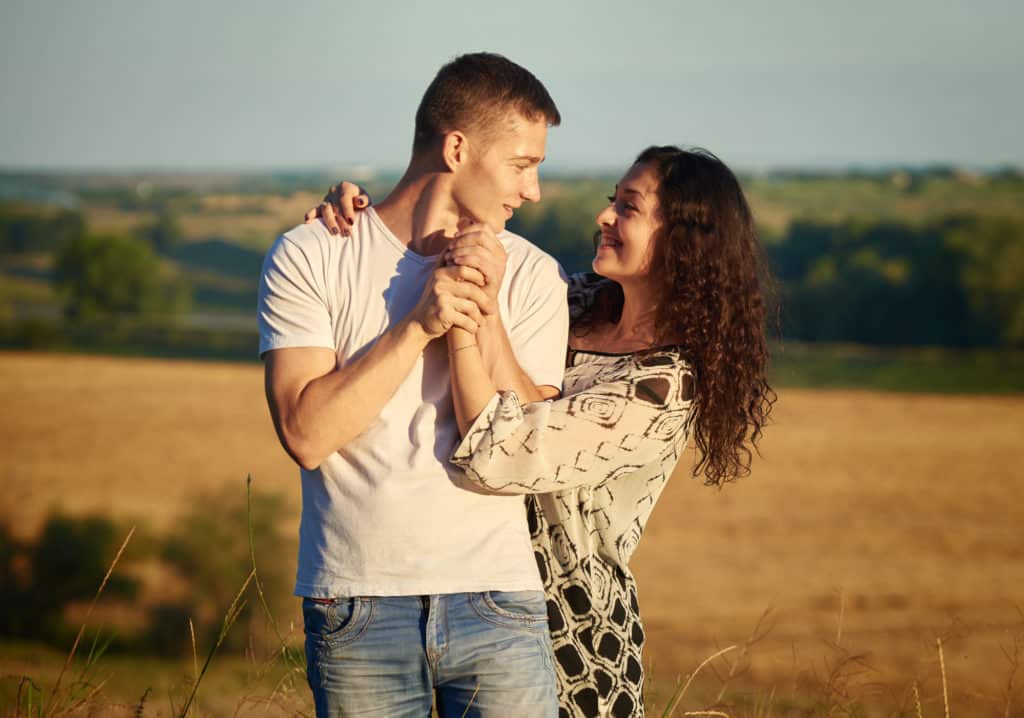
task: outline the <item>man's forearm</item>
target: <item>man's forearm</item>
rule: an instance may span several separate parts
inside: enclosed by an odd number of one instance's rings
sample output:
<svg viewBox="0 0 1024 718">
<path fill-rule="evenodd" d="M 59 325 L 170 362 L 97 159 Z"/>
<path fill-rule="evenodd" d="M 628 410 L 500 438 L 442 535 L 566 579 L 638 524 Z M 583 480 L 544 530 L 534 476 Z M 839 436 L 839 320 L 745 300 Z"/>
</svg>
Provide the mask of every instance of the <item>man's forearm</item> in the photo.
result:
<svg viewBox="0 0 1024 718">
<path fill-rule="evenodd" d="M 271 407 L 277 413 L 279 433 L 286 449 L 298 463 L 309 470 L 319 466 L 327 456 L 343 447 L 371 425 L 412 369 L 430 339 L 418 324 L 403 321 L 384 333 L 367 353 L 343 367 L 332 370 L 300 387 L 293 396 L 278 397 L 278 402 L 287 406 Z"/>
</svg>

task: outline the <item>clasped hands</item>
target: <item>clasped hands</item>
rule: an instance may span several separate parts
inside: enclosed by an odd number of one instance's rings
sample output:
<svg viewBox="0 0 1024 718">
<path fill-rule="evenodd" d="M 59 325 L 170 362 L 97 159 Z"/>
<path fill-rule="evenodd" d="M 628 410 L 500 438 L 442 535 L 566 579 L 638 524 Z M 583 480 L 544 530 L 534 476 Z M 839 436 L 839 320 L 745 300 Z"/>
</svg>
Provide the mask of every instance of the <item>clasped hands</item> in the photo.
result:
<svg viewBox="0 0 1024 718">
<path fill-rule="evenodd" d="M 503 246 L 491 228 L 484 223 L 463 220 L 447 247 L 438 257 L 438 263 L 426 285 L 419 301 L 410 314 L 409 320 L 419 325 L 429 339 L 441 337 L 455 326 L 475 335 L 487 319 L 498 314 L 498 295 L 504 275 L 507 256 Z M 370 198 L 359 186 L 349 182 L 343 182 L 331 188 L 320 205 L 305 214 L 306 223 L 321 219 L 331 234 L 348 236 L 355 221 L 355 214 L 370 206 Z"/>
</svg>

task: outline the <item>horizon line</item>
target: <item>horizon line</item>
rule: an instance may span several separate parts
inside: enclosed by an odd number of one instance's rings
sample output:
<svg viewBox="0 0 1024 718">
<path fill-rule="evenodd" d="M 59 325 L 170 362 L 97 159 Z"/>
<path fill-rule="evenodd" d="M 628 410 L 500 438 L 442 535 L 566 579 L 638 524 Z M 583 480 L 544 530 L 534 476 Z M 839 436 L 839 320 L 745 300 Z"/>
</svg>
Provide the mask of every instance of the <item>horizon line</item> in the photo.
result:
<svg viewBox="0 0 1024 718">
<path fill-rule="evenodd" d="M 150 165 L 73 165 L 65 166 L 0 164 L 0 174 L 101 175 L 253 175 L 280 174 L 323 174 L 350 173 L 353 179 L 371 179 L 404 173 L 405 168 L 396 166 L 376 166 L 364 163 L 322 165 L 196 166 Z M 1008 171 L 1024 172 L 1024 162 L 956 162 L 937 159 L 924 161 L 833 161 L 781 163 L 736 163 L 732 166 L 738 174 L 768 174 L 809 172 L 827 174 L 855 173 L 859 172 L 882 173 L 886 172 L 951 170 L 990 174 Z M 545 166 L 543 174 L 554 175 L 617 174 L 622 172 L 622 165 L 564 165 L 552 164 Z"/>
</svg>

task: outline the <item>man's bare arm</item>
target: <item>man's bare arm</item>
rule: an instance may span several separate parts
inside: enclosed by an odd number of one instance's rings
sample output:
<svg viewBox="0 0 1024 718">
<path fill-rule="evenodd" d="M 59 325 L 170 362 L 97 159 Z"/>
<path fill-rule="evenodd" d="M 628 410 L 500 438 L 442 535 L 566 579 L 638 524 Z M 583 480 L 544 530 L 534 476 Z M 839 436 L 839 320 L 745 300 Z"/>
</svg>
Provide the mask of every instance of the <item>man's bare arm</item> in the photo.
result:
<svg viewBox="0 0 1024 718">
<path fill-rule="evenodd" d="M 329 455 L 343 447 L 369 427 L 412 369 L 427 343 L 455 325 L 473 333 L 483 319 L 477 305 L 488 306 L 488 302 L 472 279 L 473 270 L 452 267 L 436 270 L 417 306 L 410 315 L 384 333 L 367 353 L 342 367 L 337 367 L 335 351 L 324 348 L 295 348 L 272 350 L 266 354 L 265 387 L 273 421 L 281 443 L 292 458 L 305 469 L 315 469 Z"/>
<path fill-rule="evenodd" d="M 335 351 L 323 348 L 292 348 L 273 350 L 266 354 L 265 383 L 266 395 L 277 434 L 287 452 L 302 468 L 315 469 L 329 455 L 341 448 L 369 427 L 411 370 L 430 338 L 416 325 L 404 322 L 382 336 L 366 354 L 344 367 L 337 368 Z"/>
</svg>

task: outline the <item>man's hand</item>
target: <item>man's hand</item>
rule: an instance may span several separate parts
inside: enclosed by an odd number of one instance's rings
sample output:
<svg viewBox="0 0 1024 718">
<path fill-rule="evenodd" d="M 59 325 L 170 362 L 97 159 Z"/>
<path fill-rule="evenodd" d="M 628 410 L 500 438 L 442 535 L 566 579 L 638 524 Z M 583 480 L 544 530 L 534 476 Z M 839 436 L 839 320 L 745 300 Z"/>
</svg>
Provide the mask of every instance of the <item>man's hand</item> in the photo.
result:
<svg viewBox="0 0 1024 718">
<path fill-rule="evenodd" d="M 329 189 L 320 205 L 308 211 L 305 215 L 305 223 L 309 223 L 319 218 L 323 221 L 328 230 L 335 235 L 340 234 L 344 236 L 350 235 L 351 228 L 354 224 L 356 213 L 365 209 L 371 205 L 371 199 L 364 189 L 354 183 L 343 181 Z"/>
<path fill-rule="evenodd" d="M 496 302 L 505 272 L 507 257 L 504 247 L 489 226 L 483 223 L 477 223 L 468 226 L 461 230 L 452 241 L 443 255 L 444 264 L 476 269 L 484 279 L 483 290 L 492 301 Z"/>
<path fill-rule="evenodd" d="M 420 300 L 409 316 L 410 321 L 419 325 L 427 336 L 432 339 L 443 335 L 455 326 L 475 334 L 484 320 L 484 315 L 497 312 L 497 304 L 480 288 L 486 283 L 481 272 L 469 266 L 446 266 L 435 269 L 428 281 Z"/>
</svg>

